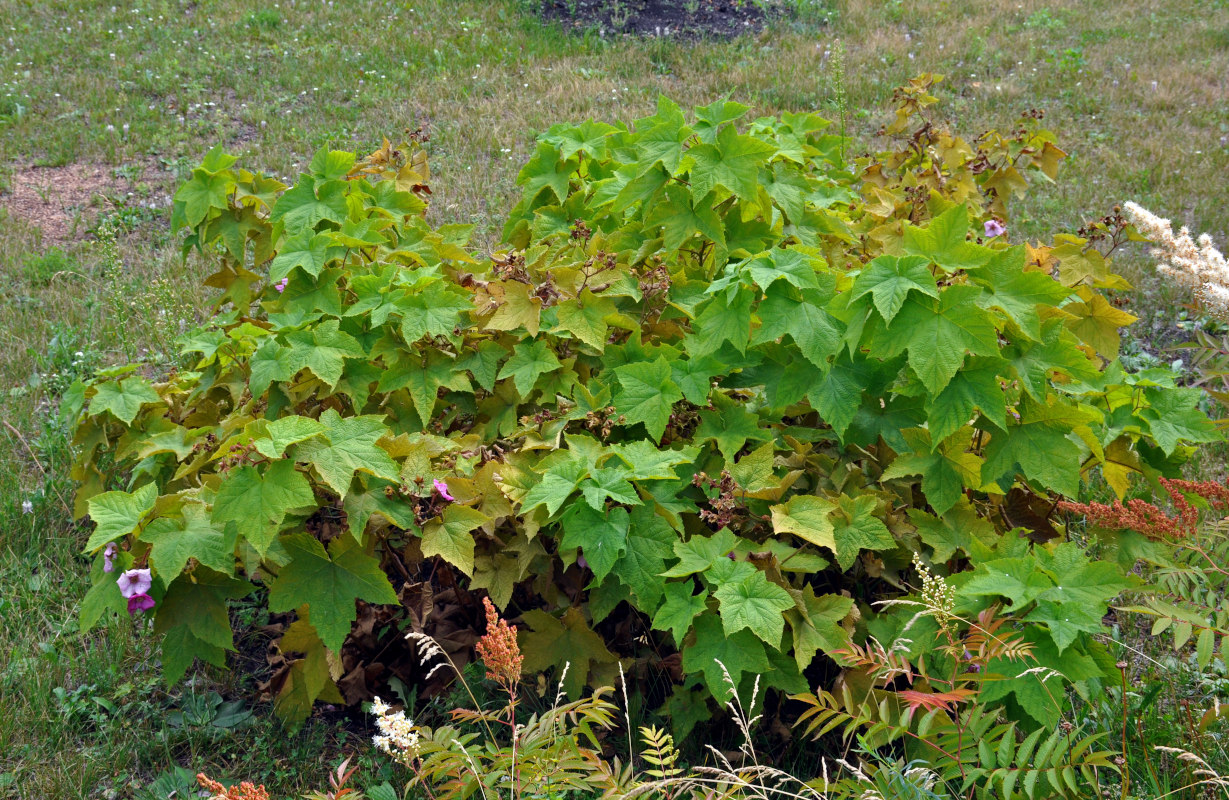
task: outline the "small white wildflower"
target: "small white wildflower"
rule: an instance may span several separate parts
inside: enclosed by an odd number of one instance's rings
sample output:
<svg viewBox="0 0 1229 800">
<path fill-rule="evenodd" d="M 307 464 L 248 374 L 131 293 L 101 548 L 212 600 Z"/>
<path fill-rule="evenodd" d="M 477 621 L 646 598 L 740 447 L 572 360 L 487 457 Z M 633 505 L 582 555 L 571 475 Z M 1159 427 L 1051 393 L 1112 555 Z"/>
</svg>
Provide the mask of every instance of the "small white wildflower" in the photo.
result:
<svg viewBox="0 0 1229 800">
<path fill-rule="evenodd" d="M 23 514 L 29 514 L 33 513 L 33 503 L 29 500 L 23 501 L 21 506 Z"/>
</svg>

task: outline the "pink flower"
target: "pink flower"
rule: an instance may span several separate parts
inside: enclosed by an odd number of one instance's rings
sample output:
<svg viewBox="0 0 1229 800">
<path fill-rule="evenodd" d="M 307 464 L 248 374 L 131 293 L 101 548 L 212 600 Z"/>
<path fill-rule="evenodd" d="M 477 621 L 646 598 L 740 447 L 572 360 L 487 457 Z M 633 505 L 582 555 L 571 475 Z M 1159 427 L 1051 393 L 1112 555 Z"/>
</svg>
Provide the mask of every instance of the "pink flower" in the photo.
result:
<svg viewBox="0 0 1229 800">
<path fill-rule="evenodd" d="M 128 612 L 134 616 L 138 613 L 152 609 L 156 604 L 153 598 L 144 593 L 139 593 L 129 598 L 127 604 Z"/>
<path fill-rule="evenodd" d="M 274 284 L 274 287 L 279 294 L 283 292 L 288 285 L 288 277 L 283 277 L 281 280 Z"/>
<path fill-rule="evenodd" d="M 1006 231 L 1005 226 L 999 221 L 995 219 L 991 219 L 984 223 L 984 233 L 987 238 L 993 238 L 1004 235 Z"/>
<path fill-rule="evenodd" d="M 448 501 L 454 501 L 455 499 L 449 492 L 447 484 L 445 482 L 438 479 L 434 479 L 433 482 L 434 489 L 438 492 L 442 498 Z"/>
<path fill-rule="evenodd" d="M 104 572 L 109 573 L 115 570 L 114 562 L 118 549 L 116 544 L 113 542 L 107 544 L 103 554 L 104 560 Z"/>
<path fill-rule="evenodd" d="M 122 596 L 131 600 L 139 595 L 144 595 L 152 586 L 152 577 L 149 569 L 132 569 L 122 573 L 117 580 Z"/>
</svg>

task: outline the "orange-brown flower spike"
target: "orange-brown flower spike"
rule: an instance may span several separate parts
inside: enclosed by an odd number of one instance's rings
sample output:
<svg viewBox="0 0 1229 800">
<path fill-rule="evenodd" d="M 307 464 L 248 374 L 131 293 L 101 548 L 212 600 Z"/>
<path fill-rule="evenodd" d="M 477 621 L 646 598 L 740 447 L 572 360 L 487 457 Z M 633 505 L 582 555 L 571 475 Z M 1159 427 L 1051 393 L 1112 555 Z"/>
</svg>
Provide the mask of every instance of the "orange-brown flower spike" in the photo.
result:
<svg viewBox="0 0 1229 800">
<path fill-rule="evenodd" d="M 219 782 L 211 779 L 202 773 L 197 775 L 197 781 L 200 786 L 210 793 L 211 800 L 270 800 L 268 793 L 263 785 L 258 786 L 246 781 L 236 786 L 226 787 Z"/>
<path fill-rule="evenodd" d="M 1199 521 L 1198 509 L 1186 498 L 1185 494 L 1195 494 L 1207 500 L 1213 509 L 1222 511 L 1229 507 L 1229 486 L 1206 482 L 1197 482 L 1159 478 L 1160 482 L 1169 495 L 1174 511 L 1172 516 L 1155 504 L 1136 499 L 1129 500 L 1126 504 L 1116 501 L 1112 504 L 1059 502 L 1057 507 L 1062 511 L 1084 515 L 1097 527 L 1134 530 L 1150 538 L 1169 541 L 1187 538 L 1195 534 Z"/>
<path fill-rule="evenodd" d="M 489 597 L 483 597 L 487 621 L 486 633 L 480 638 L 476 646 L 477 653 L 487 669 L 486 677 L 498 683 L 511 693 L 518 682 L 522 671 L 523 656 L 520 652 L 516 637 L 516 629 L 500 618 Z"/>
</svg>

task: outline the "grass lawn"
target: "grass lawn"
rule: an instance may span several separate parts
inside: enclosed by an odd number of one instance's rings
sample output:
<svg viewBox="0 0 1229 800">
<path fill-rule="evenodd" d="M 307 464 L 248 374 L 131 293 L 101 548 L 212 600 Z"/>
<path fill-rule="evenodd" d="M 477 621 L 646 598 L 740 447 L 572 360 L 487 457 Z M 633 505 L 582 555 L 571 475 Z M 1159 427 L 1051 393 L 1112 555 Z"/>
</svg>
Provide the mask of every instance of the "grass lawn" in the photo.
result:
<svg viewBox="0 0 1229 800">
<path fill-rule="evenodd" d="M 944 73 L 939 110 L 967 139 L 1038 107 L 1069 154 L 1059 184 L 1036 189 L 1009 235 L 1014 241 L 1078 228 L 1128 198 L 1225 242 L 1229 226 L 1229 8 L 1227 0 L 1139 0 L 1127 9 L 1113 0 L 842 0 L 730 41 L 625 38 L 608 31 L 565 32 L 534 17 L 531 0 L 284 0 L 272 4 L 243 0 L 132 0 L 116 6 L 79 0 L 0 1 L 0 466 L 0 798 L 163 797 L 176 786 L 172 765 L 266 783 L 277 796 L 323 785 L 323 752 L 330 763 L 345 749 L 365 754 L 364 781 L 374 780 L 379 765 L 357 731 L 326 714 L 290 736 L 258 704 L 253 722 L 221 727 L 209 691 L 231 698 L 242 688 L 240 673 L 201 673 L 189 687 L 162 687 L 151 632 L 124 622 L 82 637 L 75 611 L 88 585 L 89 562 L 78 554 L 85 539 L 72 523 L 68 433 L 54 413 L 57 396 L 77 375 L 140 356 L 171 367 L 176 332 L 207 312 L 195 261 L 182 261 L 169 228 L 169 199 L 178 181 L 216 143 L 241 156 L 241 167 L 291 178 L 322 145 L 364 153 L 421 127 L 429 135 L 434 195 L 429 221 L 474 223 L 476 241 L 495 244 L 517 172 L 541 131 L 562 120 L 627 120 L 650 112 L 662 92 L 686 107 L 729 95 L 763 114 L 814 108 L 837 120 L 843 94 L 849 134 L 868 144 L 883 121 L 892 88 L 920 72 Z M 1154 280 L 1145 253 L 1136 248 L 1119 265 L 1140 287 L 1131 310 L 1143 319 L 1125 350 L 1132 358 L 1173 360 L 1157 346 L 1183 340 L 1183 297 Z M 1196 673 L 1175 661 L 1162 663 L 1169 709 L 1188 699 L 1201 708 L 1226 690 L 1225 675 Z M 1151 789 L 1158 795 L 1188 780 L 1158 764 Z M 1181 724 L 1157 710 L 1156 744 Z M 254 636 L 239 660 L 263 664 L 260 638 Z M 1223 474 L 1223 450 L 1205 460 L 1206 475 Z M 1223 748 L 1206 753 L 1229 771 Z M 252 630 L 263 621 L 251 615 L 239 622 Z"/>
</svg>

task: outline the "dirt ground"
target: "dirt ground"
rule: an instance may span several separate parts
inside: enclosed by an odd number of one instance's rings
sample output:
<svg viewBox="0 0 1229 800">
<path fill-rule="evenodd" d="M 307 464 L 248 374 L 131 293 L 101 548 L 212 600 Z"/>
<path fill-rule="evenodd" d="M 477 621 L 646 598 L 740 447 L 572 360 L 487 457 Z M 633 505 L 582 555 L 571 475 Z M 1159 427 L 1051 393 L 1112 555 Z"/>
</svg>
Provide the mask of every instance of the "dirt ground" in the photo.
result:
<svg viewBox="0 0 1229 800">
<path fill-rule="evenodd" d="M 126 180 L 114 176 L 111 169 L 93 164 L 84 163 L 55 167 L 43 167 L 31 166 L 14 168 L 8 182 L 8 191 L 0 195 L 0 207 L 14 219 L 41 229 L 45 242 L 50 244 L 66 242 L 83 237 L 90 208 L 95 205 L 100 197 L 125 193 L 130 187 Z"/>
<path fill-rule="evenodd" d="M 695 11 L 690 13 L 684 0 L 545 0 L 542 14 L 546 19 L 559 22 L 566 27 L 584 28 L 595 27 L 610 33 L 623 33 L 647 36 L 705 36 L 729 38 L 744 32 L 757 30 L 763 25 L 764 15 L 755 5 L 745 0 L 695 0 Z"/>
</svg>

